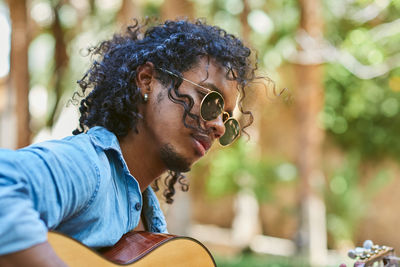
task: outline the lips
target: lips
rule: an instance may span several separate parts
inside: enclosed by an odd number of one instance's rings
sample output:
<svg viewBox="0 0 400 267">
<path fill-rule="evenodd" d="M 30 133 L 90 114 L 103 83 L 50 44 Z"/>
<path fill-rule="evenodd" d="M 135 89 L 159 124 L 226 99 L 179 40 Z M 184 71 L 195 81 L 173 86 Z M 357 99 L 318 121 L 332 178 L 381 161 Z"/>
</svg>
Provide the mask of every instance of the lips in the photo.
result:
<svg viewBox="0 0 400 267">
<path fill-rule="evenodd" d="M 211 139 L 207 136 L 198 134 L 199 135 L 193 135 L 193 138 L 198 142 L 199 142 L 206 152 L 207 151 L 211 148 L 212 143 Z"/>
</svg>

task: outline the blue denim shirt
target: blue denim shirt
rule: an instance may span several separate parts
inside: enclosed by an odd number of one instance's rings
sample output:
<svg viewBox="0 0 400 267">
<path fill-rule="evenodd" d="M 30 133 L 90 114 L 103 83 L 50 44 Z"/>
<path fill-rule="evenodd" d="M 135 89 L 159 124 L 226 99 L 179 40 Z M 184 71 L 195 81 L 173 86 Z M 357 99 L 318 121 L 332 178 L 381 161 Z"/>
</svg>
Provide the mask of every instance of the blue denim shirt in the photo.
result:
<svg viewBox="0 0 400 267">
<path fill-rule="evenodd" d="M 6 254 L 28 248 L 47 239 L 47 231 L 52 230 L 64 233 L 82 242 L 89 247 L 101 247 L 114 245 L 123 235 L 136 227 L 140 219 L 142 207 L 148 231 L 167 233 L 165 219 L 153 190 L 149 186 L 142 195 L 137 180 L 130 174 L 122 155 L 118 140 L 114 134 L 101 127 L 94 127 L 85 134 L 67 137 L 61 140 L 47 141 L 14 151 L 0 148 L 0 255 Z"/>
</svg>

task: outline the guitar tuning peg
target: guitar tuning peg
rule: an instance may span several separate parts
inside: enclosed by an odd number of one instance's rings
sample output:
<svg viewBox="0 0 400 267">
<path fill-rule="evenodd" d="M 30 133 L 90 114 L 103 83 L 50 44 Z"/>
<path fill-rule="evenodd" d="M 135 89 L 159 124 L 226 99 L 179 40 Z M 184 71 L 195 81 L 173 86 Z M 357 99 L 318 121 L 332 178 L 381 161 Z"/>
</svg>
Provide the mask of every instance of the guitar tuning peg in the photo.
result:
<svg viewBox="0 0 400 267">
<path fill-rule="evenodd" d="M 365 248 L 361 247 L 356 247 L 355 249 L 355 253 L 358 255 L 362 254 L 365 250 Z"/>
<path fill-rule="evenodd" d="M 357 255 L 355 251 L 353 250 L 349 250 L 348 252 L 348 256 L 352 259 L 356 259 L 357 257 Z"/>
<path fill-rule="evenodd" d="M 371 255 L 368 251 L 366 251 L 361 255 L 364 257 L 368 259 L 372 256 Z"/>
<path fill-rule="evenodd" d="M 372 241 L 370 240 L 365 240 L 363 244 L 363 247 L 366 249 L 371 249 L 373 246 L 374 245 Z"/>
</svg>

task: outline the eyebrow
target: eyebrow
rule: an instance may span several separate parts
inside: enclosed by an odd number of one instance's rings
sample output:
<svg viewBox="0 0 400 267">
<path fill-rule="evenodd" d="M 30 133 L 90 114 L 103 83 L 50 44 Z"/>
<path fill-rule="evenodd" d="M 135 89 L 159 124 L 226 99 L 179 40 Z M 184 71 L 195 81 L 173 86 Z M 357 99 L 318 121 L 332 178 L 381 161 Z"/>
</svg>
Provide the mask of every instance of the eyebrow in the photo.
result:
<svg viewBox="0 0 400 267">
<path fill-rule="evenodd" d="M 201 85 L 205 87 L 210 90 L 215 91 L 216 91 L 222 95 L 223 95 L 221 91 L 215 84 L 207 82 L 202 83 L 198 84 Z"/>
<path fill-rule="evenodd" d="M 183 80 L 191 84 L 206 90 L 207 91 L 212 90 L 209 88 L 207 88 L 199 84 L 185 78 L 162 68 L 158 68 L 161 70 L 167 73 Z M 206 83 L 205 82 L 206 87 L 208 85 L 210 87 L 217 90 L 214 91 L 217 91 L 222 95 L 220 91 L 214 84 Z"/>
</svg>

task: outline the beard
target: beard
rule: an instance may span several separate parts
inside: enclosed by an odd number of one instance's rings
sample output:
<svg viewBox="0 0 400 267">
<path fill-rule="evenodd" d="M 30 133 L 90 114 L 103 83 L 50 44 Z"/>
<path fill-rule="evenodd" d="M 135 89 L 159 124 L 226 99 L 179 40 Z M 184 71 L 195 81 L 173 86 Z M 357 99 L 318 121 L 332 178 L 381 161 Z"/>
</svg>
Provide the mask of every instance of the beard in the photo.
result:
<svg viewBox="0 0 400 267">
<path fill-rule="evenodd" d="M 191 165 L 189 161 L 177 152 L 171 144 L 166 144 L 161 147 L 161 148 L 160 152 L 161 158 L 168 170 L 176 172 L 186 172 L 190 171 L 191 167 Z"/>
</svg>

